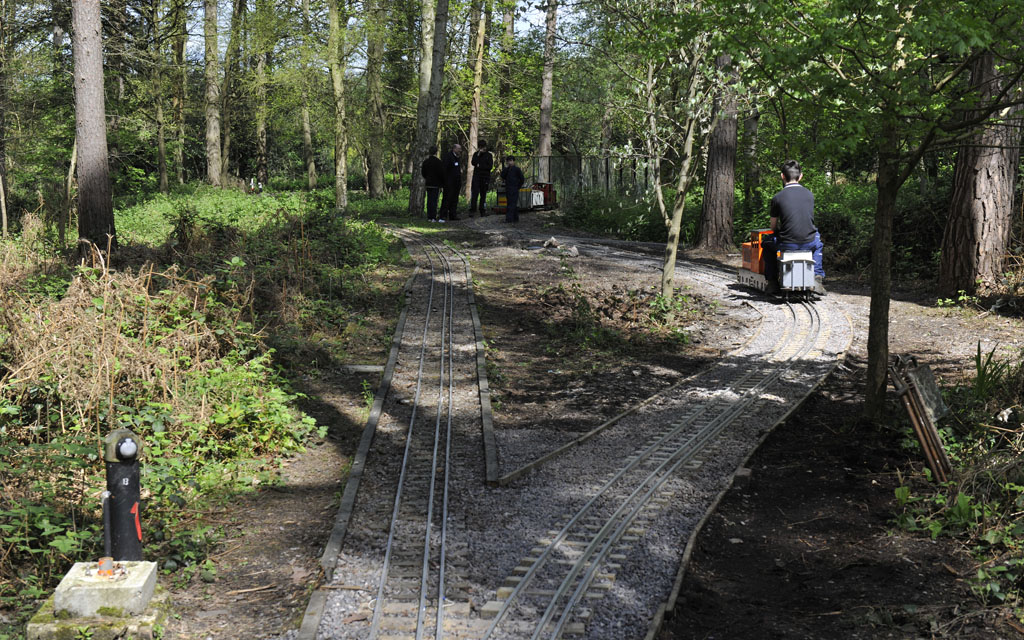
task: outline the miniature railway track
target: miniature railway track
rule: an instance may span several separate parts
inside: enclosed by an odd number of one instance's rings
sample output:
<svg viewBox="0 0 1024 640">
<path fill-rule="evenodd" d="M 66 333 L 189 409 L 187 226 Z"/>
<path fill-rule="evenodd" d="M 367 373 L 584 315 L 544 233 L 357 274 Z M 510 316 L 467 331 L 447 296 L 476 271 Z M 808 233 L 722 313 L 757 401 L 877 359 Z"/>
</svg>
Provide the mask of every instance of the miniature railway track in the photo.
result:
<svg viewBox="0 0 1024 640">
<path fill-rule="evenodd" d="M 644 522 L 665 503 L 658 499 L 668 482 L 679 473 L 700 466 L 698 455 L 711 453 L 717 436 L 738 417 L 754 406 L 761 394 L 789 371 L 790 365 L 813 348 L 821 331 L 821 316 L 812 304 L 787 305 L 792 319 L 792 329 L 786 332 L 765 360 L 773 366 L 733 369 L 728 379 L 720 380 L 720 390 L 702 403 L 691 404 L 684 415 L 655 434 L 617 470 L 612 473 L 605 484 L 555 532 L 534 549 L 499 593 L 500 607 L 490 606 L 494 617 L 483 638 L 555 638 L 583 635 L 591 610 L 582 603 L 601 598 L 600 582 L 612 579 L 631 541 L 643 532 Z"/>
<path fill-rule="evenodd" d="M 455 300 L 465 286 L 465 269 L 458 269 L 450 256 L 462 257 L 419 235 L 401 233 L 408 247 L 422 251 L 427 260 L 430 280 L 421 335 L 415 387 L 380 578 L 368 638 L 442 638 L 445 624 L 445 595 L 449 587 L 448 511 L 453 452 L 453 397 L 455 393 L 453 326 L 457 320 Z"/>
<path fill-rule="evenodd" d="M 409 317 L 397 339 L 396 375 L 383 400 L 382 420 L 365 455 L 370 472 L 337 557 L 338 570 L 323 589 L 322 612 L 311 618 L 310 633 L 298 637 L 340 640 L 505 639 L 641 637 L 635 627 L 649 623 L 653 616 L 621 596 L 648 580 L 652 539 L 670 543 L 673 526 L 686 526 L 688 515 L 668 505 L 697 505 L 714 495 L 737 452 L 756 430 L 763 410 L 777 411 L 793 384 L 802 387 L 823 368 L 819 357 L 829 349 L 830 306 L 785 302 L 765 308 L 769 330 L 757 329 L 747 343 L 673 393 L 655 399 L 623 422 L 567 452 L 559 465 L 550 465 L 499 486 L 484 487 L 498 461 L 485 455 L 490 409 L 467 258 L 422 234 L 395 229 L 419 264 L 407 306 Z M 686 262 L 686 276 L 719 285 L 733 276 L 724 269 Z M 620 635 L 608 621 L 626 619 L 633 630 Z M 658 580 L 657 594 L 670 590 L 670 575 Z"/>
</svg>

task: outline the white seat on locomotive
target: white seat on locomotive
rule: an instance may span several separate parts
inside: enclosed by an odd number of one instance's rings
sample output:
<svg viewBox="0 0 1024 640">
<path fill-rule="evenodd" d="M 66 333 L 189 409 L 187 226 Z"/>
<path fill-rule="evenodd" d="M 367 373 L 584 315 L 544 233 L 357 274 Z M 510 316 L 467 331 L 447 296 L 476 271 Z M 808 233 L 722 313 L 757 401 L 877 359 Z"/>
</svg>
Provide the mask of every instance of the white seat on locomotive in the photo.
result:
<svg viewBox="0 0 1024 640">
<path fill-rule="evenodd" d="M 815 288 L 813 252 L 809 251 L 794 251 L 780 251 L 778 256 L 780 285 L 785 290 L 809 290 Z"/>
</svg>

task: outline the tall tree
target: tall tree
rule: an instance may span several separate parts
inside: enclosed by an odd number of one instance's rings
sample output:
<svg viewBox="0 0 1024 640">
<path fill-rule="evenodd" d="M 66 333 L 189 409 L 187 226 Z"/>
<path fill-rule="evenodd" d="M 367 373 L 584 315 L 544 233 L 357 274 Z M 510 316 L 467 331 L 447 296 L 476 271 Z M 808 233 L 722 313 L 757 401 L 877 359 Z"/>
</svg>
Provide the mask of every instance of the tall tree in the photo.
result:
<svg viewBox="0 0 1024 640">
<path fill-rule="evenodd" d="M 429 148 L 435 141 L 442 96 L 441 92 L 447 40 L 448 0 L 421 0 L 421 37 L 419 79 L 419 95 L 417 105 L 417 119 L 413 158 L 412 183 L 410 193 L 409 214 L 422 217 L 424 208 L 425 184 L 419 169 L 421 163 L 426 159 Z"/>
<path fill-rule="evenodd" d="M 268 92 L 270 81 L 268 68 L 271 64 L 271 55 L 277 41 L 277 28 L 278 20 L 271 2 L 267 0 L 256 0 L 256 18 L 254 32 L 254 46 L 256 58 L 255 73 L 255 88 L 256 98 L 255 113 L 256 135 L 256 178 L 262 186 L 269 183 L 268 149 L 268 129 L 269 113 Z"/>
<path fill-rule="evenodd" d="M 940 295 L 952 297 L 961 291 L 974 295 L 980 284 L 987 287 L 993 285 L 1002 274 L 1010 236 L 1015 182 L 1020 140 L 1019 122 L 1008 122 L 1005 118 L 1012 115 L 1016 108 L 1007 108 L 999 120 L 985 124 L 960 146 L 956 164 L 953 194 L 943 238 L 938 281 Z M 973 63 L 971 84 L 984 104 L 1002 90 L 993 52 L 986 51 L 979 54 Z"/>
<path fill-rule="evenodd" d="M 367 151 L 367 189 L 370 198 L 381 198 L 384 194 L 383 142 L 386 132 L 386 119 L 383 99 L 382 76 L 387 30 L 386 18 L 382 0 L 368 0 L 366 6 L 367 53 L 366 80 L 368 96 L 367 110 L 369 119 L 370 141 Z"/>
<path fill-rule="evenodd" d="M 220 114 L 220 98 L 218 45 L 217 0 L 205 0 L 205 15 L 204 22 L 206 103 L 205 107 L 206 127 L 205 142 L 206 146 L 207 178 L 212 186 L 222 187 L 222 168 Z"/>
<path fill-rule="evenodd" d="M 347 14 L 342 11 L 344 7 L 339 0 L 328 0 L 329 18 L 329 34 L 327 50 L 334 100 L 334 131 L 335 135 L 334 158 L 335 180 L 335 212 L 341 214 L 347 206 L 347 133 L 345 84 L 344 77 L 346 57 L 344 47 L 345 34 L 344 27 L 347 22 Z"/>
<path fill-rule="evenodd" d="M 237 95 L 236 87 L 240 68 L 241 36 L 242 25 L 247 8 L 246 0 L 233 0 L 233 5 L 228 46 L 226 53 L 221 112 L 221 183 L 225 185 L 230 184 L 229 179 L 231 175 L 232 161 L 232 118 L 235 99 Z"/>
<path fill-rule="evenodd" d="M 310 7 L 309 0 L 302 0 L 302 11 L 304 46 L 303 67 L 305 71 L 301 80 L 302 103 L 301 110 L 301 123 L 303 139 L 303 156 L 306 164 L 307 180 L 307 188 L 311 190 L 315 189 L 318 181 L 313 144 L 312 124 L 310 116 L 309 83 L 311 75 L 308 60 L 311 49 L 312 32 L 310 17 Z"/>
<path fill-rule="evenodd" d="M 77 0 L 72 5 L 73 49 L 75 89 L 76 129 L 78 144 L 79 229 L 80 240 L 87 240 L 97 245 L 101 251 L 116 248 L 116 240 L 107 151 L 104 87 L 101 10 L 99 0 Z"/>
<path fill-rule="evenodd" d="M 163 103 L 163 80 L 164 52 L 162 44 L 163 38 L 161 31 L 160 0 L 152 0 L 150 7 L 150 17 L 149 26 L 151 37 L 151 82 L 154 107 L 154 117 L 157 129 L 158 178 L 160 192 L 165 194 L 169 193 L 169 185 L 166 148 L 166 127 Z"/>
<path fill-rule="evenodd" d="M 478 140 L 480 128 L 481 103 L 487 22 L 490 11 L 490 3 L 485 0 L 477 0 L 472 4 L 470 25 L 473 30 L 471 41 L 471 60 L 473 67 L 473 76 L 469 130 L 467 144 L 467 155 L 471 158 L 478 148 Z M 464 192 L 467 201 L 470 197 L 474 170 L 472 163 L 467 163 L 467 173 Z"/>
<path fill-rule="evenodd" d="M 556 0 L 548 0 L 545 24 L 545 35 L 544 62 L 542 78 L 540 113 L 539 117 L 540 125 L 539 139 L 537 151 L 538 157 L 538 178 L 540 182 L 550 182 L 551 178 L 550 167 L 550 158 L 552 151 L 552 122 L 554 69 L 556 52 L 555 43 L 558 5 Z"/>
<path fill-rule="evenodd" d="M 187 29 L 185 0 L 173 0 L 171 11 L 171 26 L 173 54 L 173 59 L 176 75 L 175 87 L 172 105 L 176 131 L 176 140 L 174 148 L 174 160 L 177 183 L 181 185 L 185 183 L 184 165 L 184 151 L 186 142 L 185 113 L 185 103 L 187 96 L 187 82 L 188 74 L 185 62 L 185 53 L 188 36 Z"/>
<path fill-rule="evenodd" d="M 8 223 L 6 177 L 6 139 L 7 135 L 6 122 L 8 108 L 8 86 L 7 69 L 9 56 L 8 52 L 9 28 L 8 0 L 0 0 L 0 234 L 6 238 L 8 231 Z"/>
<path fill-rule="evenodd" d="M 705 187 L 702 211 L 699 221 L 695 247 L 711 251 L 722 251 L 734 248 L 733 225 L 735 194 L 735 176 L 737 145 L 737 100 L 735 91 L 731 84 L 735 77 L 731 69 L 731 55 L 721 54 L 715 64 L 717 70 L 724 75 L 725 81 L 716 95 L 712 113 L 714 127 L 709 137 Z"/>
</svg>

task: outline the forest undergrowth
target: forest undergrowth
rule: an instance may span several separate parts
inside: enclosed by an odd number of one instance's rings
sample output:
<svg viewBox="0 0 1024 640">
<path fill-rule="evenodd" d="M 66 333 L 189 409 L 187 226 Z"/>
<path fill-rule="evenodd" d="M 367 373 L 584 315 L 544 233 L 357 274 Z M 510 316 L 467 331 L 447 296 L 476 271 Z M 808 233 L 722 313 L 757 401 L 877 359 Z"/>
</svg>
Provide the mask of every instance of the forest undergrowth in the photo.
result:
<svg viewBox="0 0 1024 640">
<path fill-rule="evenodd" d="M 398 266 L 407 258 L 400 244 L 369 218 L 386 203 L 354 204 L 346 216 L 335 216 L 327 205 L 333 193 L 267 193 L 257 196 L 202 188 L 195 193 L 161 196 L 117 213 L 122 247 L 109 264 L 100 259 L 76 265 L 67 252 L 56 249 L 51 230 L 30 214 L 20 220 L 21 233 L 0 244 L 0 609 L 0 638 L 19 638 L 23 620 L 46 597 L 72 562 L 94 559 L 102 549 L 100 494 L 106 486 L 99 442 L 108 431 L 124 426 L 143 439 L 143 508 L 146 515 L 145 558 L 158 561 L 163 571 L 187 581 L 196 572 L 215 570 L 205 555 L 221 534 L 217 526 L 204 522 L 204 513 L 239 494 L 273 482 L 279 457 L 324 434 L 323 428 L 294 408 L 300 396 L 289 382 L 288 364 L 300 357 L 305 366 L 326 366 L 349 355 L 354 345 L 385 342 L 394 311 Z"/>
</svg>

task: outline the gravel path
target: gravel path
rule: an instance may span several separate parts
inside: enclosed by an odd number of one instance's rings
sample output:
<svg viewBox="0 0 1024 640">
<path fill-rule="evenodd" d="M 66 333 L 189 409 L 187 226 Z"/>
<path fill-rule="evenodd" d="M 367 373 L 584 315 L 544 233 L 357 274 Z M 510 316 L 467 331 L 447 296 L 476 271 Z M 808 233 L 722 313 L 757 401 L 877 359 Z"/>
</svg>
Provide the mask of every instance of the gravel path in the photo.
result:
<svg viewBox="0 0 1024 640">
<path fill-rule="evenodd" d="M 721 393 L 722 380 L 741 367 L 769 368 L 772 350 L 787 334 L 793 323 L 789 308 L 733 285 L 734 271 L 682 262 L 677 266 L 677 283 L 705 293 L 745 319 L 746 332 L 723 341 L 735 348 L 716 365 L 623 418 L 584 443 L 505 486 L 485 487 L 481 406 L 476 366 L 477 346 L 466 290 L 457 299 L 454 325 L 457 396 L 454 401 L 456 442 L 448 531 L 452 609 L 471 621 L 478 618 L 530 551 L 562 525 L 568 514 L 587 501 L 627 454 L 640 446 L 651 432 L 676 419 L 686 408 Z M 736 420 L 693 463 L 672 478 L 646 515 L 643 534 L 623 547 L 614 578 L 601 585 L 603 597 L 589 601 L 585 638 L 643 638 L 672 589 L 684 549 L 693 529 L 769 429 L 809 393 L 850 347 L 853 329 L 840 304 L 827 297 L 816 305 L 824 329 L 814 345 L 788 372 L 758 395 L 757 401 Z M 409 316 L 392 384 L 370 453 L 352 518 L 330 585 L 317 638 L 368 638 L 401 457 L 400 453 L 417 373 L 419 344 L 414 329 L 426 313 L 427 277 L 421 274 L 409 299 Z M 498 430 L 495 435 L 502 474 L 564 445 L 575 436 L 538 426 L 528 431 Z M 555 237 L 564 251 L 586 257 L 589 267 L 614 271 L 618 267 L 661 269 L 657 247 L 643 247 L 655 255 L 576 238 Z M 533 252 L 550 238 L 502 226 L 496 216 L 466 223 L 491 236 L 494 246 L 517 246 Z M 495 637 L 521 637 L 517 631 L 505 631 Z M 479 627 L 469 626 L 464 637 L 473 637 Z"/>
</svg>

